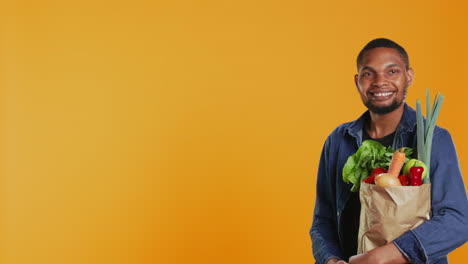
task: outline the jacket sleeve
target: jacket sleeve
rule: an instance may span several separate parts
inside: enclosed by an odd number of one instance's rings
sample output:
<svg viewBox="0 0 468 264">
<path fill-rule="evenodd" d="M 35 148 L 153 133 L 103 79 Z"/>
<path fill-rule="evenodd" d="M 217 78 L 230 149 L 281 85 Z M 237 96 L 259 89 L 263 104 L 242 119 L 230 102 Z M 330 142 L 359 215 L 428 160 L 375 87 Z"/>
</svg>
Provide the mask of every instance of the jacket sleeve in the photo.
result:
<svg viewBox="0 0 468 264">
<path fill-rule="evenodd" d="M 432 186 L 432 218 L 416 228 L 405 233 L 393 242 L 407 258 L 413 262 L 419 264 L 427 264 L 435 262 L 466 242 L 468 239 L 468 202 L 455 147 L 452 139 L 448 131 L 443 129 L 439 128 L 439 133 L 434 134 L 430 168 L 431 173 L 430 175 Z"/>
<path fill-rule="evenodd" d="M 329 173 L 330 170 L 328 161 L 328 156 L 330 152 L 330 136 L 326 141 L 323 148 L 318 171 L 316 189 L 316 198 L 313 219 L 313 223 L 310 232 L 312 243 L 313 254 L 317 264 L 325 264 L 327 260 L 333 257 L 340 259 L 343 259 L 341 250 L 339 244 L 337 222 L 336 210 L 332 209 L 336 207 L 334 191 L 335 177 Z"/>
</svg>

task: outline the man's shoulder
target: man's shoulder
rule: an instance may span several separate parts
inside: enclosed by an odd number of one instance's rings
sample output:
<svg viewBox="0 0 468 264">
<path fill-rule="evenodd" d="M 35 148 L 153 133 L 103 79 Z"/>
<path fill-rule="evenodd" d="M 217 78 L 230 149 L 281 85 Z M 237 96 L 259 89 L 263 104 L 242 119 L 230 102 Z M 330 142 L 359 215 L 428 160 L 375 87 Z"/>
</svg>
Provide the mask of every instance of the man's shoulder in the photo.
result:
<svg viewBox="0 0 468 264">
<path fill-rule="evenodd" d="M 437 125 L 436 125 L 434 129 L 433 136 L 433 141 L 436 142 L 432 146 L 440 144 L 449 144 L 452 145 L 453 143 L 454 145 L 452 136 L 449 130 L 446 129 Z"/>
<path fill-rule="evenodd" d="M 364 113 L 360 115 L 357 119 L 343 123 L 336 127 L 330 134 L 329 138 L 338 137 L 344 138 L 347 137 L 355 137 L 353 138 L 359 137 L 363 127 L 366 121 L 369 117 L 369 111 L 365 111 Z"/>
<path fill-rule="evenodd" d="M 349 131 L 353 125 L 354 125 L 356 121 L 351 121 L 349 122 L 343 123 L 336 127 L 330 134 L 330 136 L 343 136 L 349 133 Z"/>
<path fill-rule="evenodd" d="M 332 130 L 327 139 L 328 143 L 332 144 L 336 144 L 340 145 L 342 142 L 347 140 L 351 138 L 353 133 L 353 128 L 355 125 L 355 121 L 351 121 L 349 122 L 343 123 L 339 125 L 334 129 Z"/>
<path fill-rule="evenodd" d="M 437 125 L 436 125 L 434 129 L 434 136 L 439 135 L 450 135 L 450 132 L 446 129 Z"/>
</svg>

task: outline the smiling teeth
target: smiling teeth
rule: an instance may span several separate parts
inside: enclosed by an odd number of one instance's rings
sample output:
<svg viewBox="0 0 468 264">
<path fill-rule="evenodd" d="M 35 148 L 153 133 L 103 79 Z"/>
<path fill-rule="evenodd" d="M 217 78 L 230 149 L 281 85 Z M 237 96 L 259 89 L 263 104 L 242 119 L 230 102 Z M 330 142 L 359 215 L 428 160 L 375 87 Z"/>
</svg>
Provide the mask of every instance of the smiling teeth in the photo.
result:
<svg viewBox="0 0 468 264">
<path fill-rule="evenodd" d="M 392 94 L 394 92 L 388 92 L 384 93 L 375 93 L 374 96 L 388 96 Z"/>
</svg>

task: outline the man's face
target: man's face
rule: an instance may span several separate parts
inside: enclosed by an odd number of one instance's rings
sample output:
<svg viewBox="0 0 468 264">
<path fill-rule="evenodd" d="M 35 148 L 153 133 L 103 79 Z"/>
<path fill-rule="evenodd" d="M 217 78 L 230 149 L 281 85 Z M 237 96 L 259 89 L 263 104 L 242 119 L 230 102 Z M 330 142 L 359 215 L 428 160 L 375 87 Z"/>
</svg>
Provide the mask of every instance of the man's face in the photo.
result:
<svg viewBox="0 0 468 264">
<path fill-rule="evenodd" d="M 407 89 L 411 84 L 413 80 L 413 69 L 406 70 L 406 66 L 404 61 L 397 50 L 390 48 L 375 48 L 365 52 L 357 73 L 355 76 L 355 82 L 363 102 L 370 111 L 379 114 L 384 114 L 389 113 L 401 106 L 405 99 Z"/>
</svg>

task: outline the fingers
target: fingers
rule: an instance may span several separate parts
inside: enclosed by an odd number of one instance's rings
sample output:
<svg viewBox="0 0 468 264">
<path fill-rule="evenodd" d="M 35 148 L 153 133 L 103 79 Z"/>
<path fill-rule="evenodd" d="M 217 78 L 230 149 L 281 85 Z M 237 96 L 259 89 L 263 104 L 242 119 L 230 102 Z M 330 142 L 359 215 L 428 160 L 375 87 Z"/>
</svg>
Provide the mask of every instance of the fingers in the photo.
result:
<svg viewBox="0 0 468 264">
<path fill-rule="evenodd" d="M 349 263 L 342 260 L 341 260 L 336 263 L 338 264 L 349 264 Z"/>
</svg>

